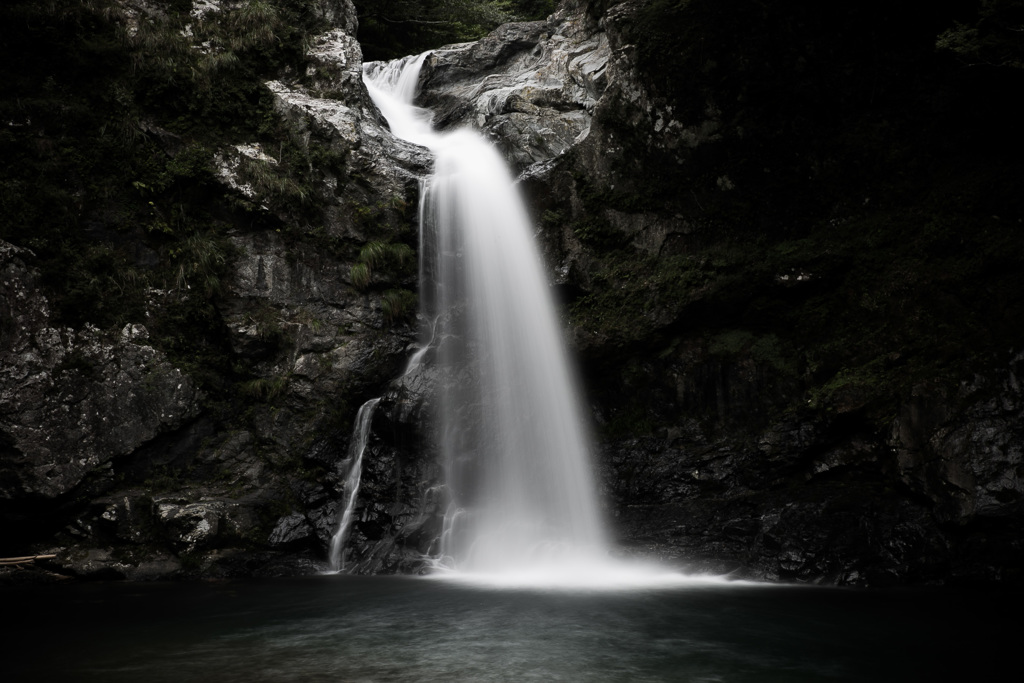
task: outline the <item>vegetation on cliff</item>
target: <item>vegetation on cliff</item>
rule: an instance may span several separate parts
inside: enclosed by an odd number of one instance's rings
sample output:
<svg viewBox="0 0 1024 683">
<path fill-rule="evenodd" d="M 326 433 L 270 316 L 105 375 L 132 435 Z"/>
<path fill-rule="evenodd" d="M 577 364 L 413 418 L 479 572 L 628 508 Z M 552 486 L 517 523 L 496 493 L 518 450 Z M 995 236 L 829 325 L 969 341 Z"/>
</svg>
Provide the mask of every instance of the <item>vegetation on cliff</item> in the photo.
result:
<svg viewBox="0 0 1024 683">
<path fill-rule="evenodd" d="M 354 261 L 360 245 L 346 245 L 323 233 L 323 208 L 313 203 L 314 186 L 343 162 L 331 149 L 316 143 L 298 146 L 273 106 L 273 97 L 263 82 L 282 73 L 303 74 L 308 67 L 307 49 L 312 35 L 332 28 L 313 0 L 249 0 L 197 15 L 191 2 L 154 1 L 141 12 L 118 0 L 42 3 L 16 0 L 0 8 L 0 21 L 5 26 L 0 51 L 5 66 L 0 77 L 0 150 L 6 162 L 0 172 L 0 238 L 33 251 L 58 320 L 77 327 L 86 322 L 105 328 L 157 315 L 147 321 L 162 348 L 206 377 L 212 365 L 231 376 L 216 300 L 234 257 L 226 236 L 230 230 L 272 230 L 289 239 L 311 240 Z M 274 159 L 241 156 L 237 175 L 254 189 L 259 202 L 227 192 L 216 176 L 215 156 L 227 147 L 244 143 L 272 151 Z M 373 204 L 356 208 L 363 224 L 385 221 Z M 170 294 L 159 307 L 150 306 L 154 290 Z"/>
<path fill-rule="evenodd" d="M 442 45 L 479 39 L 504 22 L 541 19 L 555 10 L 556 0 L 353 0 L 360 17 L 359 39 L 362 44 L 367 61 L 392 59 L 421 52 Z"/>
<path fill-rule="evenodd" d="M 266 551 L 271 528 L 297 502 L 296 481 L 329 487 L 332 462 L 300 459 L 320 439 L 319 452 L 335 452 L 360 398 L 343 389 L 386 382 L 403 345 L 380 330 L 404 330 L 415 309 L 412 214 L 416 206 L 401 186 L 381 193 L 374 168 L 355 175 L 343 143 L 295 128 L 309 123 L 284 117 L 281 101 L 266 83 L 278 77 L 319 97 L 329 64 L 313 62 L 317 38 L 352 19 L 350 4 L 315 0 L 251 0 L 217 3 L 92 0 L 41 3 L 17 0 L 0 5 L 0 155 L 0 240 L 26 249 L 12 252 L 29 274 L 18 286 L 34 291 L 37 273 L 50 310 L 39 319 L 73 351 L 57 368 L 92 395 L 119 396 L 110 386 L 103 344 L 127 334 L 162 362 L 146 361 L 160 371 L 165 357 L 200 387 L 184 419 L 163 424 L 133 453 L 101 453 L 102 467 L 59 491 L 58 503 L 42 500 L 18 483 L 43 451 L 6 433 L 22 416 L 6 412 L 0 438 L 3 485 L 15 498 L 0 501 L 0 517 L 14 530 L 10 544 L 38 542 L 121 549 L 95 565 L 126 567 L 177 552 L 158 572 L 197 571 L 209 552 L 232 544 Z M 345 279 L 365 244 L 375 240 L 389 246 L 371 281 L 359 289 Z M 286 287 L 295 276 L 294 291 L 266 292 L 263 266 L 272 264 Z M 126 382 L 125 392 L 158 412 L 162 398 Z M 384 377 L 350 379 L 344 370 L 349 364 L 383 368 Z M 192 524 L 212 530 L 203 547 L 168 539 L 193 533 Z M 37 410 L 28 397 L 10 394 L 4 385 L 5 410 Z M 306 520 L 297 533 L 312 547 L 315 534 Z M 92 561 L 62 553 L 65 565 Z M 174 500 L 175 509 L 154 502 L 160 494 Z M 0 332 L 14 324 L 3 308 Z M 112 491 L 122 492 L 117 504 L 101 497 Z M 96 337 L 97 350 L 74 347 Z M 64 397 L 53 392 L 39 401 L 60 402 Z M 197 498 L 218 502 L 195 507 Z"/>
<path fill-rule="evenodd" d="M 790 355 L 786 366 L 804 380 L 810 392 L 793 398 L 843 410 L 870 405 L 882 425 L 913 385 L 924 380 L 960 381 L 972 372 L 1004 366 L 1024 335 L 1021 164 L 1024 142 L 1012 99 L 1024 83 L 1019 57 L 1023 6 L 1021 2 L 937 3 L 909 16 L 884 3 L 813 7 L 795 2 L 653 0 L 636 11 L 619 40 L 636 45 L 636 63 L 657 116 L 713 130 L 706 140 L 686 148 L 608 107 L 599 115 L 616 142 L 635 153 L 609 156 L 611 179 L 601 188 L 588 179 L 576 189 L 590 213 L 575 218 L 575 232 L 595 257 L 593 289 L 573 304 L 575 324 L 615 341 L 596 352 L 607 355 L 615 345 L 659 354 L 680 338 L 744 331 L 753 339 L 779 338 Z M 630 236 L 614 229 L 603 216 L 609 211 L 654 213 L 668 223 L 684 218 L 687 226 L 638 267 Z M 596 15 L 615 3 L 592 3 Z"/>
<path fill-rule="evenodd" d="M 252 2 L 200 24 L 210 49 L 195 50 L 187 33 L 201 28 L 187 13 L 192 3 L 164 3 L 151 15 L 133 16 L 121 2 L 100 1 L 54 3 L 16 2 L 4 4 L 0 98 L 0 148 L 7 163 L 0 172 L 0 202 L 5 212 L 0 238 L 33 250 L 60 319 L 77 326 L 86 321 L 105 327 L 142 319 L 148 288 L 190 293 L 179 300 L 186 306 L 159 331 L 166 336 L 175 327 L 183 337 L 206 338 L 210 314 L 207 304 L 218 291 L 231 253 L 223 234 L 233 224 L 259 218 L 243 206 L 232 208 L 214 177 L 213 154 L 218 147 L 235 142 L 282 140 L 269 95 L 259 79 L 287 66 L 301 65 L 301 33 L 314 27 L 298 20 L 299 3 Z M 282 161 L 300 174 L 309 161 L 290 149 Z M 298 191 L 287 199 L 301 203 Z"/>
<path fill-rule="evenodd" d="M 588 138 L 545 183 L 530 186 L 548 234 L 549 252 L 559 256 L 572 325 L 601 427 L 612 495 L 627 542 L 688 558 L 732 558 L 736 566 L 762 565 L 770 577 L 838 576 L 840 581 L 1020 580 L 1024 554 L 1021 533 L 1021 341 L 1024 337 L 1024 154 L 1014 98 L 1024 85 L 1020 60 L 1024 5 L 1019 0 L 933 3 L 909 15 L 884 2 L 812 7 L 792 0 L 653 0 L 589 3 L 592 18 L 603 22 L 617 57 Z"/>
</svg>

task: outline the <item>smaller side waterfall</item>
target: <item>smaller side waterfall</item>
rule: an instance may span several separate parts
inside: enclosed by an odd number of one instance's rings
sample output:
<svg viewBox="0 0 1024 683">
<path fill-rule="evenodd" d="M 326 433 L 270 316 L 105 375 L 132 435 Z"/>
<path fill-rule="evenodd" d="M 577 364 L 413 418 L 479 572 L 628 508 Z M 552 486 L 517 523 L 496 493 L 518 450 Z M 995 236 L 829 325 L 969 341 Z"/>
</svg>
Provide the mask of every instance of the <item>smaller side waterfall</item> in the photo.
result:
<svg viewBox="0 0 1024 683">
<path fill-rule="evenodd" d="M 329 566 L 331 571 L 340 571 L 344 569 L 344 546 L 349 533 L 362 475 L 362 462 L 368 439 L 374 411 L 381 398 L 374 398 L 363 404 L 358 411 L 354 427 L 352 440 L 349 447 L 348 463 L 344 489 L 345 495 L 338 526 L 331 540 L 329 554 Z"/>
</svg>

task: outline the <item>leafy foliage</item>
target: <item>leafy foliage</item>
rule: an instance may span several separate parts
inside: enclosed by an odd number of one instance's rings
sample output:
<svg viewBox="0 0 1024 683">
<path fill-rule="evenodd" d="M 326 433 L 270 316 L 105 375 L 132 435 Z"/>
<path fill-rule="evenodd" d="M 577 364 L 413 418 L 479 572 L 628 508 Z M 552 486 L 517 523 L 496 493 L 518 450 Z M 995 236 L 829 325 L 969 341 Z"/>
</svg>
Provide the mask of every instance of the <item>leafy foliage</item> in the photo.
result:
<svg viewBox="0 0 1024 683">
<path fill-rule="evenodd" d="M 350 272 L 350 276 L 354 285 L 362 290 L 368 287 L 375 271 L 381 271 L 395 273 L 400 273 L 407 269 L 414 260 L 415 254 L 411 247 L 403 243 L 388 242 L 377 240 L 368 243 L 361 249 L 358 260 L 353 266 Z"/>
<path fill-rule="evenodd" d="M 485 35 L 499 25 L 508 21 L 542 19 L 555 10 L 556 3 L 552 0 L 354 0 L 360 20 L 359 39 L 363 46 L 364 56 L 368 61 L 392 59 L 447 44 L 475 40 Z"/>
<path fill-rule="evenodd" d="M 6 162 L 0 173 L 0 204 L 5 214 L 0 237 L 35 251 L 57 313 L 71 323 L 116 324 L 139 315 L 144 291 L 155 286 L 214 297 L 229 254 L 222 243 L 226 215 L 211 204 L 220 191 L 209 167 L 214 149 L 225 141 L 258 139 L 278 125 L 259 73 L 271 74 L 282 65 L 302 63 L 300 31 L 312 28 L 307 0 L 250 0 L 226 12 L 209 12 L 199 21 L 189 15 L 190 3 L 172 4 L 166 11 L 126 13 L 122 4 L 111 1 L 36 3 L 17 0 L 0 8 L 0 22 L 17 30 L 6 32 L 0 50 L 6 66 L 0 77 L 0 117 L 6 124 L 0 132 L 0 149 Z M 304 190 L 282 172 L 269 172 L 254 162 L 246 169 L 263 192 L 302 204 L 307 198 Z"/>
<path fill-rule="evenodd" d="M 982 0 L 976 18 L 969 22 L 957 21 L 938 36 L 936 46 L 940 49 L 954 53 L 967 64 L 1020 69 L 1024 68 L 1024 3 L 1020 0 Z"/>
<path fill-rule="evenodd" d="M 828 8 L 790 0 L 656 0 L 636 6 L 635 21 L 622 25 L 624 43 L 633 44 L 651 104 L 691 129 L 713 121 L 715 134 L 692 149 L 674 148 L 628 117 L 631 105 L 606 102 L 599 124 L 632 154 L 606 159 L 614 190 L 588 186 L 587 174 L 573 178 L 573 188 L 586 210 L 562 217 L 564 204 L 553 198 L 544 219 L 568 228 L 586 252 L 587 269 L 570 311 L 584 345 L 592 345 L 587 362 L 593 390 L 629 413 L 679 421 L 679 414 L 663 407 L 681 399 L 670 377 L 698 357 L 715 367 L 754 368 L 772 375 L 779 406 L 793 410 L 860 411 L 877 425 L 890 424 L 897 399 L 922 382 L 952 383 L 1003 363 L 1024 335 L 1024 204 L 1020 190 L 1024 141 L 1010 96 L 1024 86 L 1013 56 L 1020 45 L 1018 0 L 970 3 L 939 2 L 910 17 L 881 0 Z M 667 238 L 656 256 L 633 246 L 634 235 L 608 219 L 613 210 L 679 226 L 681 233 Z M 591 3 L 596 13 L 613 3 Z"/>
<path fill-rule="evenodd" d="M 192 3 L 177 0 L 139 5 L 106 0 L 44 2 L 14 0 L 0 4 L 0 61 L 0 155 L 0 238 L 32 250 L 57 322 L 76 327 L 88 322 L 104 328 L 145 320 L 153 341 L 203 386 L 209 404 L 227 405 L 238 397 L 261 401 L 280 391 L 280 386 L 234 386 L 251 378 L 251 369 L 234 361 L 218 306 L 234 254 L 228 236 L 230 230 L 276 227 L 258 207 L 225 195 L 211 162 L 226 144 L 273 141 L 278 164 L 243 158 L 239 172 L 270 203 L 300 224 L 317 222 L 317 210 L 309 200 L 314 161 L 330 166 L 335 161 L 314 145 L 302 150 L 289 142 L 263 82 L 286 69 L 304 73 L 306 35 L 327 29 L 316 0 L 254 0 L 223 4 L 220 10 L 192 17 Z M 271 344 L 285 335 L 269 316 L 259 329 Z"/>
</svg>

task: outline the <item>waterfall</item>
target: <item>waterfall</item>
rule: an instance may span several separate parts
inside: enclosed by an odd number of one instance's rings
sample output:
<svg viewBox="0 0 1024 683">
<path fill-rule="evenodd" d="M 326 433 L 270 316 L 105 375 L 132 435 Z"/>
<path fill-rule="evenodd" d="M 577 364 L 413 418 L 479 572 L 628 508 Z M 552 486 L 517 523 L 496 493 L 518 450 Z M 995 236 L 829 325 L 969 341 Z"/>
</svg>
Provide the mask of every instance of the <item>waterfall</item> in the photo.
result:
<svg viewBox="0 0 1024 683">
<path fill-rule="evenodd" d="M 431 325 L 422 337 L 434 345 L 439 381 L 436 417 L 450 503 L 437 564 L 472 573 L 588 571 L 607 562 L 608 551 L 590 459 L 591 444 L 551 294 L 528 215 L 504 160 L 490 143 L 474 131 L 465 129 L 447 133 L 432 132 L 429 112 L 412 105 L 425 54 L 385 64 L 372 62 L 364 68 L 364 83 L 396 136 L 429 148 L 435 157 L 434 174 L 423 182 L 420 214 L 422 318 Z"/>
<path fill-rule="evenodd" d="M 358 411 L 354 427 L 352 440 L 349 447 L 347 471 L 344 488 L 345 496 L 337 529 L 331 539 L 329 553 L 329 569 L 336 572 L 344 569 L 344 545 L 350 529 L 362 473 L 362 461 L 370 431 L 374 411 L 381 398 L 374 398 L 364 403 Z"/>
</svg>

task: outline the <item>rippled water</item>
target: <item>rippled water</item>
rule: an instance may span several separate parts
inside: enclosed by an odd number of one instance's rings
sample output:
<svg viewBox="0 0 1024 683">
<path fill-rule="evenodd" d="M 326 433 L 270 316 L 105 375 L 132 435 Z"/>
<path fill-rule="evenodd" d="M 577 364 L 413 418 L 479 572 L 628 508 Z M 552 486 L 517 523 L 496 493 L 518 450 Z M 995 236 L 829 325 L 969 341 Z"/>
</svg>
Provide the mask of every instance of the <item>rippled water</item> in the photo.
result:
<svg viewBox="0 0 1024 683">
<path fill-rule="evenodd" d="M 3 681 L 268 681 L 337 682 L 568 681 L 593 682 L 690 681 L 902 681 L 986 680 L 981 672 L 1015 653 L 1020 597 L 932 592 L 874 592 L 802 587 L 703 584 L 631 591 L 499 590 L 419 578 L 326 576 L 295 580 L 206 584 L 93 584 L 0 589 L 8 635 L 3 637 Z"/>
</svg>

